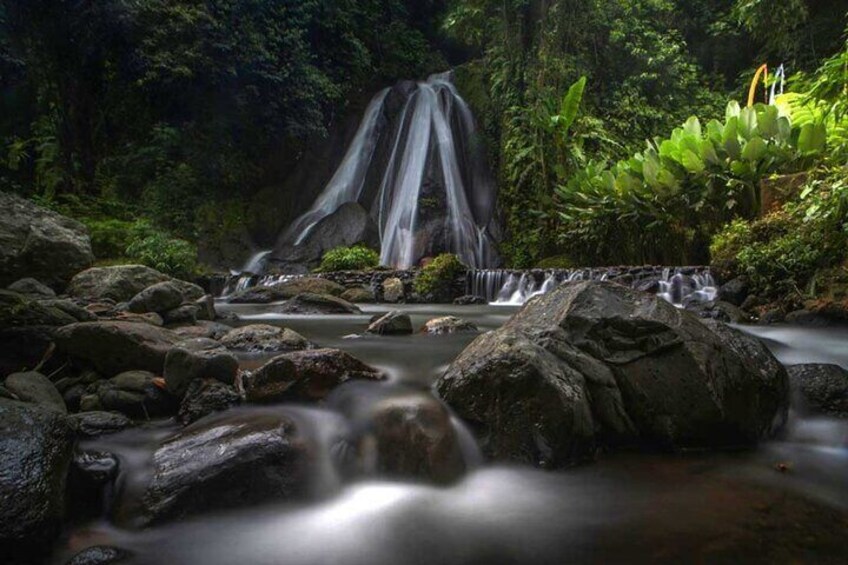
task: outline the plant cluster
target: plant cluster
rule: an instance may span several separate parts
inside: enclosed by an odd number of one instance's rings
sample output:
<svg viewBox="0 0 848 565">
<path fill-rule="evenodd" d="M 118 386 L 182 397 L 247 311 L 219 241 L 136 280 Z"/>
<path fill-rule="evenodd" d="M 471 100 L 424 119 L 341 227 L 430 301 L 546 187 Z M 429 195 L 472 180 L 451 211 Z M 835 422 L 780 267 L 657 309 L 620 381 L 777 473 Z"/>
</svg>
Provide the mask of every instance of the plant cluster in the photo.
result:
<svg viewBox="0 0 848 565">
<path fill-rule="evenodd" d="M 318 272 L 348 271 L 349 270 L 368 270 L 373 269 L 379 266 L 380 258 L 379 254 L 375 251 L 363 245 L 357 245 L 350 247 L 339 247 L 326 252 L 323 256 Z"/>
<path fill-rule="evenodd" d="M 645 150 L 609 167 L 593 162 L 557 189 L 559 218 L 561 222 L 560 241 L 572 258 L 593 264 L 637 263 L 682 264 L 692 260 L 705 263 L 708 259 L 706 246 L 714 232 L 734 217 L 753 218 L 760 210 L 760 180 L 768 175 L 804 167 L 825 150 L 826 128 L 818 121 L 795 126 L 773 106 L 759 105 L 743 109 L 734 101 L 727 106 L 725 122 L 712 120 L 705 126 L 694 116 L 668 138 L 651 140 Z"/>
<path fill-rule="evenodd" d="M 423 297 L 439 302 L 448 301 L 453 295 L 452 289 L 457 278 L 467 271 L 467 267 L 463 265 L 457 256 L 452 254 L 442 254 L 435 258 L 423 268 L 416 276 L 413 282 L 413 287 L 416 293 Z"/>
</svg>

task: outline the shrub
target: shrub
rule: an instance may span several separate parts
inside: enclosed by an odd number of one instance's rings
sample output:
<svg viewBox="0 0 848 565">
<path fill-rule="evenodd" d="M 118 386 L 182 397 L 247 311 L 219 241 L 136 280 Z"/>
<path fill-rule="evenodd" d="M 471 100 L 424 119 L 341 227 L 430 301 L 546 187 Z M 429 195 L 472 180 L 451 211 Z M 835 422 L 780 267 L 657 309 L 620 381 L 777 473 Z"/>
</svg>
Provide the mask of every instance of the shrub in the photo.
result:
<svg viewBox="0 0 848 565">
<path fill-rule="evenodd" d="M 356 245 L 352 247 L 341 247 L 330 250 L 324 254 L 321 264 L 318 270 L 321 272 L 327 272 L 353 270 L 366 270 L 376 268 L 379 264 L 380 258 L 377 252 L 369 248 L 362 245 Z"/>
<path fill-rule="evenodd" d="M 168 275 L 179 278 L 188 279 L 197 274 L 197 250 L 192 244 L 184 240 L 173 238 L 155 228 L 146 222 L 141 221 L 136 223 L 130 231 L 132 240 L 126 251 L 127 258 L 131 260 L 156 269 Z"/>
<path fill-rule="evenodd" d="M 576 266 L 569 256 L 565 255 L 558 255 L 556 256 L 548 257 L 541 260 L 537 263 L 536 268 L 541 269 L 571 269 Z"/>
<path fill-rule="evenodd" d="M 99 261 L 118 259 L 126 256 L 126 251 L 132 241 L 132 231 L 135 224 L 134 222 L 114 218 L 100 219 L 87 218 L 83 220 L 89 231 L 92 247 L 95 256 Z"/>
<path fill-rule="evenodd" d="M 452 288 L 455 280 L 467 270 L 456 255 L 450 254 L 444 254 L 437 257 L 420 271 L 416 276 L 413 283 L 415 292 L 422 296 L 437 301 L 449 301 L 452 297 Z"/>
</svg>

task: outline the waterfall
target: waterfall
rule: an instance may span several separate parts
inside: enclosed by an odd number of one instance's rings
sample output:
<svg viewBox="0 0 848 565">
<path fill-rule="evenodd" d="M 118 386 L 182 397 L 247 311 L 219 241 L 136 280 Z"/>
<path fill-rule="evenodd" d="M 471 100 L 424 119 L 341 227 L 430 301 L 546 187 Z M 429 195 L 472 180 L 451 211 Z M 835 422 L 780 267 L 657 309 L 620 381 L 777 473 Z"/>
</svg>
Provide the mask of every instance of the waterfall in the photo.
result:
<svg viewBox="0 0 848 565">
<path fill-rule="evenodd" d="M 285 239 L 294 239 L 296 245 L 301 244 L 309 234 L 315 225 L 347 203 L 358 201 L 361 197 L 367 173 L 372 161 L 378 141 L 377 127 L 389 89 L 384 89 L 373 98 L 366 110 L 365 115 L 353 140 L 341 164 L 311 209 L 290 225 L 286 232 Z"/>
<path fill-rule="evenodd" d="M 382 265 L 402 269 L 414 267 L 423 257 L 444 252 L 454 253 L 470 268 L 486 268 L 498 262 L 494 241 L 500 231 L 495 222 L 495 189 L 471 110 L 452 83 L 450 73 L 444 73 L 415 84 L 407 83 L 382 91 L 372 100 L 339 168 L 311 208 L 288 227 L 279 241 L 303 249 L 310 246 L 308 237 L 318 223 L 332 215 L 344 204 L 356 203 L 369 212 L 379 236 Z M 326 251 L 335 239 L 333 227 L 322 230 L 321 251 Z M 293 255 L 290 248 L 279 245 L 271 262 Z"/>
<path fill-rule="evenodd" d="M 246 262 L 239 273 L 248 273 L 256 275 L 264 274 L 266 260 L 272 251 L 266 250 L 267 251 L 262 251 L 255 254 Z"/>
</svg>

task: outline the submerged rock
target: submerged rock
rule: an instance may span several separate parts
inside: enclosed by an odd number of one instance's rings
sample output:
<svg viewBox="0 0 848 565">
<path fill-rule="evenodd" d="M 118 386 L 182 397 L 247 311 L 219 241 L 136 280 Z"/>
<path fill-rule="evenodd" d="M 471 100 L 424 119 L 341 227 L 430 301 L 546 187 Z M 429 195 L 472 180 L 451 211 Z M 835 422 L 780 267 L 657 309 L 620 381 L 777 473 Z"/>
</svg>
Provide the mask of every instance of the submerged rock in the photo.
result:
<svg viewBox="0 0 848 565">
<path fill-rule="evenodd" d="M 479 330 L 476 325 L 465 320 L 450 316 L 430 320 L 425 324 L 421 331 L 428 334 L 435 335 L 440 335 L 469 332 L 478 332 Z"/>
<path fill-rule="evenodd" d="M 313 348 L 315 346 L 301 335 L 292 330 L 275 326 L 256 324 L 233 329 L 221 338 L 221 344 L 230 350 L 249 353 L 270 353 L 295 351 Z"/>
<path fill-rule="evenodd" d="M 592 457 L 597 447 L 646 444 L 674 449 L 751 445 L 774 434 L 786 420 L 788 405 L 787 373 L 759 341 L 717 323 L 711 328 L 690 313 L 675 308 L 661 299 L 611 283 L 578 283 L 534 299 L 499 330 L 479 336 L 450 367 L 437 384 L 438 393 L 480 434 L 484 450 L 491 458 L 517 460 L 555 467 Z"/>
<path fill-rule="evenodd" d="M 399 311 L 392 311 L 378 317 L 370 324 L 366 331 L 367 333 L 379 335 L 411 335 L 413 331 L 411 319 L 409 315 Z"/>
<path fill-rule="evenodd" d="M 86 438 L 94 438 L 119 432 L 132 426 L 132 422 L 126 415 L 116 412 L 91 411 L 93 412 L 83 412 L 69 416 L 69 421 L 79 436 Z"/>
<path fill-rule="evenodd" d="M 285 354 L 274 358 L 245 379 L 245 391 L 248 402 L 269 403 L 287 401 L 297 401 L 312 402 L 322 400 L 336 387 L 350 380 L 379 380 L 383 378 L 380 372 L 343 351 L 332 349 L 319 349 Z"/>
<path fill-rule="evenodd" d="M 47 553 L 61 526 L 65 508 L 65 485 L 73 450 L 72 431 L 65 416 L 57 412 L 10 400 L 0 399 L 0 555 L 13 561 L 15 557 L 26 563 L 26 556 L 32 556 L 31 562 L 41 561 L 34 556 Z"/>
<path fill-rule="evenodd" d="M 60 349 L 75 359 L 89 364 L 104 376 L 112 376 L 125 371 L 138 370 L 146 370 L 159 374 L 163 372 L 166 354 L 181 339 L 177 335 L 165 329 L 145 323 L 137 323 L 122 321 L 103 321 L 71 324 L 57 331 L 57 343 Z"/>
<path fill-rule="evenodd" d="M 206 511 L 236 507 L 294 497 L 301 493 L 307 480 L 306 465 L 306 448 L 297 438 L 294 423 L 277 412 L 258 411 L 229 412 L 198 422 L 162 443 L 153 456 L 152 479 L 141 500 L 143 524 L 152 524 Z"/>
<path fill-rule="evenodd" d="M 800 397 L 801 408 L 809 413 L 842 418 L 848 418 L 848 371 L 837 365 L 823 364 L 805 364 L 790 366 L 788 370 L 791 384 L 793 389 Z"/>
<path fill-rule="evenodd" d="M 30 201 L 6 192 L 0 192 L 0 286 L 5 286 L 24 277 L 32 277 L 57 290 L 61 290 L 74 274 L 87 268 L 93 263 L 94 259 L 87 230 L 81 223 L 38 206 Z"/>
<path fill-rule="evenodd" d="M 363 312 L 355 305 L 333 296 L 306 293 L 298 295 L 277 308 L 278 312 L 288 314 L 319 315 L 322 314 L 360 314 Z"/>
<path fill-rule="evenodd" d="M 187 425 L 213 413 L 227 410 L 239 404 L 241 399 L 234 387 L 213 379 L 197 379 L 191 382 L 183 398 L 178 414 L 180 421 Z"/>
<path fill-rule="evenodd" d="M 303 277 L 269 286 L 255 287 L 233 295 L 229 299 L 229 303 L 240 304 L 266 304 L 290 299 L 302 294 L 313 294 L 335 296 L 339 296 L 346 290 L 342 286 L 329 280 L 315 277 Z"/>
</svg>

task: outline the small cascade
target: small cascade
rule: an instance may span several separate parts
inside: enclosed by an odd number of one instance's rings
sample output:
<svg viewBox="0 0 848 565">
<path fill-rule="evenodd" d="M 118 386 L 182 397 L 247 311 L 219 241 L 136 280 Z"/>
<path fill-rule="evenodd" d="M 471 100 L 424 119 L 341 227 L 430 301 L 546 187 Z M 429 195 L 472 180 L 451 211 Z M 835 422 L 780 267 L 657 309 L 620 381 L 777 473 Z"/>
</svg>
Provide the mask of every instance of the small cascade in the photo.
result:
<svg viewBox="0 0 848 565">
<path fill-rule="evenodd" d="M 260 275 L 264 274 L 266 261 L 268 257 L 272 252 L 270 249 L 265 251 L 261 251 L 255 254 L 249 259 L 238 273 L 232 273 L 237 274 L 247 273 L 255 275 Z"/>
<path fill-rule="evenodd" d="M 303 277 L 305 275 L 269 275 L 259 276 L 248 271 L 244 273 L 234 273 L 228 278 L 220 295 L 219 298 L 226 298 L 247 290 L 251 288 L 271 286 L 282 283 L 287 282 Z"/>
<path fill-rule="evenodd" d="M 541 271 L 475 270 L 470 272 L 468 280 L 468 294 L 483 298 L 492 305 L 520 306 L 536 296 L 548 293 L 562 285 L 586 281 L 614 281 L 635 288 L 659 288 L 657 295 L 676 306 L 683 307 L 691 304 L 711 302 L 716 299 L 718 290 L 716 282 L 708 269 L 694 267 L 680 268 L 639 267 L 631 268 L 586 269 Z"/>
</svg>

